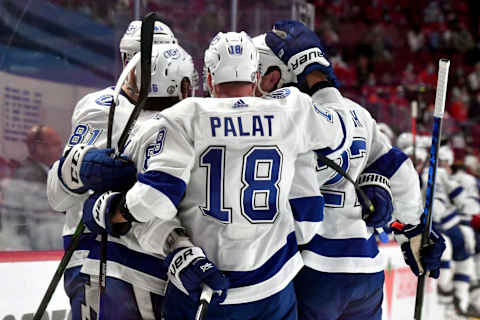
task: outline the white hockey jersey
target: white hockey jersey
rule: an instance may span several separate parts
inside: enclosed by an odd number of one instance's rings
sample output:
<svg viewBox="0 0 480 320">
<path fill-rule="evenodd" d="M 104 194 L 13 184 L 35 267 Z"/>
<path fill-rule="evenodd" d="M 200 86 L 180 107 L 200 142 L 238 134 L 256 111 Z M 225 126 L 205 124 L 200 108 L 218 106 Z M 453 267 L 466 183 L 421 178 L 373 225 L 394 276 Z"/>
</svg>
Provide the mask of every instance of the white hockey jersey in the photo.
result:
<svg viewBox="0 0 480 320">
<path fill-rule="evenodd" d="M 478 191 L 475 178 L 462 170 L 457 171 L 455 174 L 450 174 L 444 169 L 439 169 L 440 174 L 437 178 L 438 184 L 435 186 L 440 188 L 441 194 L 434 196 L 442 203 L 434 203 L 434 205 L 438 205 L 438 210 L 440 210 L 443 223 L 448 219 L 445 218 L 455 216 L 455 221 L 460 220 L 460 224 L 470 227 L 471 216 L 480 212 L 480 206 L 479 202 Z M 450 222 L 448 226 L 453 225 Z"/>
<path fill-rule="evenodd" d="M 166 268 L 159 256 L 145 252 L 139 245 L 134 235 L 127 235 L 119 238 L 108 236 L 107 265 L 107 276 L 118 278 L 149 291 L 159 294 L 163 294 L 166 287 Z M 113 86 L 87 95 L 77 103 L 72 116 L 72 133 L 67 142 L 66 149 L 80 143 L 94 145 L 99 148 L 106 148 L 108 116 L 113 94 Z M 89 197 L 91 193 L 80 194 L 72 193 L 64 187 L 57 175 L 59 161 L 57 161 L 49 172 L 48 178 L 47 193 L 50 205 L 57 211 L 66 211 L 66 221 L 63 232 L 64 242 L 64 247 L 67 248 L 74 232 L 81 219 L 84 201 Z M 82 266 L 81 272 L 92 275 L 98 275 L 99 268 L 100 236 L 96 236 L 87 230 L 83 235 L 77 248 L 67 267 Z M 121 94 L 115 112 L 112 134 L 112 146 L 116 146 L 121 134 L 134 107 L 132 103 L 126 96 Z M 138 118 L 137 123 L 151 118 L 153 112 L 144 111 Z"/>
<path fill-rule="evenodd" d="M 325 202 L 324 218 L 322 222 L 309 219 L 296 220 L 297 229 L 304 235 L 299 237 L 305 265 L 318 271 L 336 273 L 372 273 L 384 270 L 384 260 L 378 249 L 373 227 L 368 227 L 362 218 L 362 210 L 353 185 L 339 174 L 323 165 L 318 165 L 317 176 Z M 362 172 L 378 173 L 390 179 L 394 210 L 394 218 L 404 223 L 417 224 L 423 208 L 418 176 L 409 158 L 398 149 L 391 146 L 386 138 L 377 128 L 376 123 L 367 110 L 356 103 L 342 96 L 336 88 L 329 87 L 317 91 L 313 96 L 313 101 L 319 105 L 335 110 L 344 115 L 347 134 L 352 135 L 352 142 L 347 150 L 342 153 L 337 162 L 355 181 Z"/>
<path fill-rule="evenodd" d="M 460 206 L 464 197 L 461 186 L 454 180 L 450 176 L 444 168 L 437 168 L 432 210 L 433 214 L 432 219 L 435 225 L 444 230 L 447 230 L 460 223 L 460 218 L 458 210 L 458 206 Z M 423 192 L 425 195 L 428 178 L 428 170 L 424 170 L 422 177 Z"/>
<path fill-rule="evenodd" d="M 461 186 L 466 198 L 466 206 L 469 206 L 464 209 L 465 213 L 472 214 L 480 213 L 478 206 L 480 199 L 479 191 L 477 186 L 477 182 L 476 178 L 472 175 L 461 169 L 451 176 L 454 180 Z"/>
<path fill-rule="evenodd" d="M 251 97 L 233 98 L 190 98 L 165 111 L 155 119 L 145 123 L 127 146 L 126 154 L 139 165 L 138 181 L 126 196 L 128 209 L 137 220 L 159 222 L 154 227 L 151 222 L 135 225 L 134 230 L 143 245 L 150 250 L 163 253 L 165 238 L 178 224 L 173 219 L 177 216 L 194 244 L 202 248 L 206 254 L 229 279 L 231 284 L 224 304 L 236 304 L 259 300 L 279 292 L 290 282 L 303 265 L 297 245 L 291 208 L 288 200 L 294 174 L 305 169 L 310 177 L 314 174 L 313 155 L 304 154 L 313 149 L 335 158 L 349 142 L 346 136 L 343 121 L 336 112 L 313 104 L 311 98 L 294 88 L 282 88 L 262 98 Z M 322 215 L 322 196 L 318 193 L 310 198 L 310 211 Z M 302 161 L 296 162 L 299 154 L 303 154 Z"/>
</svg>

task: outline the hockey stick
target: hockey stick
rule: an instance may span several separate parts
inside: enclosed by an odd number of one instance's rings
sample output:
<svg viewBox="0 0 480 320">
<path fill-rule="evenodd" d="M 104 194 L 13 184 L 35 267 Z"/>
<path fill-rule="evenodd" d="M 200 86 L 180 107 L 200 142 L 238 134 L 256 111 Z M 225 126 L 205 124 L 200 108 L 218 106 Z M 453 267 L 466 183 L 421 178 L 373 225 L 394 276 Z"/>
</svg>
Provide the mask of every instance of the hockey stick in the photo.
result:
<svg viewBox="0 0 480 320">
<path fill-rule="evenodd" d="M 195 316 L 195 320 L 202 320 L 205 318 L 208 308 L 210 302 L 213 294 L 213 290 L 209 287 L 207 285 L 203 285 L 201 294 L 200 298 L 200 302 Z"/>
<path fill-rule="evenodd" d="M 119 140 L 117 151 L 114 157 L 117 157 L 123 150 L 126 140 L 148 97 L 148 92 L 150 87 L 151 77 L 151 60 L 155 18 L 157 17 L 155 13 L 148 13 L 142 21 L 141 34 L 141 48 L 140 53 L 141 61 L 141 84 L 139 96 L 137 103 L 128 120 Z M 103 313 L 106 284 L 107 253 L 108 233 L 104 232 L 101 236 L 99 272 L 99 310 L 97 319 L 101 320 Z M 107 148 L 111 148 L 111 140 L 113 123 L 116 103 L 116 99 L 112 99 L 112 104 L 109 113 L 107 143 Z"/>
<path fill-rule="evenodd" d="M 66 251 L 60 262 L 54 275 L 46 291 L 36 312 L 33 317 L 33 320 L 41 320 L 46 309 L 54 293 L 59 282 L 62 277 L 65 270 L 72 256 L 85 229 L 85 225 L 83 223 L 79 223 L 73 235 L 72 234 L 72 239 Z"/>
<path fill-rule="evenodd" d="M 442 119 L 444 114 L 446 93 L 450 61 L 447 59 L 440 59 L 436 92 L 435 105 L 432 135 L 432 142 L 430 150 L 430 162 L 428 179 L 426 191 L 426 197 L 425 206 L 422 218 L 425 228 L 422 235 L 421 244 L 421 248 L 428 246 L 428 242 L 430 235 L 432 224 L 432 209 L 437 167 L 438 151 L 441 134 Z M 415 305 L 414 320 L 420 320 L 422 316 L 422 311 L 424 294 L 424 290 L 426 278 L 428 272 L 423 272 L 418 278 Z"/>
<path fill-rule="evenodd" d="M 327 166 L 334 170 L 341 175 L 346 179 L 353 184 L 354 187 L 358 194 L 366 205 L 369 212 L 369 215 L 362 217 L 365 219 L 370 215 L 374 213 L 375 209 L 371 201 L 361 188 L 360 190 L 357 183 L 350 176 L 345 170 L 332 160 L 319 153 L 317 153 L 318 160 L 322 162 Z M 382 243 L 388 242 L 388 236 L 382 228 L 374 228 L 379 237 Z"/>
<path fill-rule="evenodd" d="M 327 166 L 331 168 L 341 175 L 347 180 L 352 183 L 355 189 L 366 205 L 371 215 L 373 213 L 375 209 L 369 198 L 366 195 L 363 190 L 359 188 L 357 184 L 345 170 L 332 160 L 328 158 L 320 153 L 316 153 L 319 160 L 325 164 Z M 369 218 L 367 217 L 369 216 L 365 217 L 363 218 Z"/>
<path fill-rule="evenodd" d="M 118 103 L 118 97 L 122 87 L 127 77 L 136 66 L 140 58 L 140 53 L 137 53 L 131 60 L 124 69 L 117 82 L 114 91 L 108 117 L 107 137 L 106 148 L 111 148 L 112 142 L 113 124 L 116 106 Z M 103 313 L 104 302 L 106 289 L 106 281 L 107 259 L 107 253 L 108 235 L 105 231 L 101 236 L 99 269 L 99 311 L 97 317 L 100 320 Z"/>
<path fill-rule="evenodd" d="M 42 317 L 47 307 L 70 260 L 74 252 L 77 247 L 81 237 L 85 229 L 85 226 L 81 220 L 75 230 L 70 243 L 63 256 L 51 281 L 33 318 L 33 320 L 40 320 Z M 113 100 L 115 101 L 115 97 L 118 97 L 119 92 L 124 80 L 128 74 L 135 66 L 138 62 L 140 57 L 139 53 L 138 56 L 134 62 L 135 57 L 125 68 L 116 84 L 116 88 L 114 92 Z M 107 134 L 107 143 L 109 138 Z M 117 92 L 117 87 L 119 88 Z M 110 112 L 109 117 L 110 119 Z"/>
<path fill-rule="evenodd" d="M 145 17 L 142 23 L 141 32 L 141 84 L 138 101 L 128 120 L 126 125 L 119 139 L 117 146 L 117 150 L 119 154 L 123 152 L 124 147 L 131 130 L 144 106 L 148 96 L 151 80 L 151 61 L 153 38 L 154 30 L 153 30 L 155 21 L 162 21 L 156 12 L 150 12 Z"/>
<path fill-rule="evenodd" d="M 85 229 L 85 226 L 81 220 L 75 230 L 70 243 L 63 256 L 51 281 L 33 318 L 33 320 L 40 320 L 42 317 L 48 305 L 71 258 Z M 124 69 L 116 85 L 114 92 L 113 100 L 115 104 L 117 103 L 119 94 L 124 81 L 131 70 L 133 70 L 140 59 L 140 55 L 138 52 Z M 107 145 L 112 145 L 108 140 L 110 135 L 107 131 Z M 107 129 L 111 131 L 111 128 Z M 109 117 L 110 119 L 110 112 Z"/>
</svg>

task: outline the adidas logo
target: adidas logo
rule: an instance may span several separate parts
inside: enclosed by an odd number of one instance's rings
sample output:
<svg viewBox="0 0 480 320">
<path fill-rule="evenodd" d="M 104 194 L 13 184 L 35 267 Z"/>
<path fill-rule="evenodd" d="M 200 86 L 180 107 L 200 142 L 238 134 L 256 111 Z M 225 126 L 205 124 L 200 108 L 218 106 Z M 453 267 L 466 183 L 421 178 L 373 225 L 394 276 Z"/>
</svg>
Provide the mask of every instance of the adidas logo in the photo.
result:
<svg viewBox="0 0 480 320">
<path fill-rule="evenodd" d="M 239 99 L 238 101 L 233 104 L 233 108 L 239 108 L 248 107 L 248 103 L 247 105 L 242 99 Z"/>
</svg>

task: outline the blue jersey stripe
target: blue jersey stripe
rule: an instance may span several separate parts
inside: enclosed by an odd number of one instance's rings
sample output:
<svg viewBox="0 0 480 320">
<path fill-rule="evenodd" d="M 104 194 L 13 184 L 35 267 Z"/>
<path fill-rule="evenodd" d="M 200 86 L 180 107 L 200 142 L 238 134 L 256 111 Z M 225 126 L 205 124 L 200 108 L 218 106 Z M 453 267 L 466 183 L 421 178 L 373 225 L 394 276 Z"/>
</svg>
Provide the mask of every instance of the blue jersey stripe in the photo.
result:
<svg viewBox="0 0 480 320">
<path fill-rule="evenodd" d="M 449 194 L 449 199 L 453 201 L 454 199 L 455 198 L 464 190 L 463 187 L 460 186 L 456 188 L 451 192 Z"/>
<path fill-rule="evenodd" d="M 97 234 L 91 233 L 82 233 L 84 234 L 80 235 L 80 239 L 77 245 L 76 250 L 91 250 L 97 248 L 99 242 L 95 241 Z M 72 236 L 73 235 L 69 235 L 67 236 L 63 236 L 64 249 L 67 250 L 71 242 Z"/>
<path fill-rule="evenodd" d="M 315 196 L 311 197 L 306 197 L 293 199 L 289 200 L 293 213 L 294 219 L 300 222 L 302 221 L 319 222 L 323 220 L 324 198 L 321 196 Z"/>
<path fill-rule="evenodd" d="M 388 178 L 392 177 L 403 163 L 405 161 L 408 159 L 408 156 L 399 149 L 393 146 L 390 150 L 379 158 L 367 168 L 364 171 L 364 173 L 374 173 L 382 175 Z"/>
<path fill-rule="evenodd" d="M 341 125 L 342 128 L 343 138 L 341 142 L 338 147 L 332 150 L 330 147 L 320 149 L 314 151 L 323 155 L 323 156 L 327 156 L 332 153 L 342 148 L 343 148 L 344 145 L 346 140 L 346 130 L 344 122 L 342 118 L 338 112 L 337 112 Z"/>
<path fill-rule="evenodd" d="M 456 273 L 455 274 L 453 278 L 454 281 L 460 281 L 469 283 L 470 281 L 470 276 L 464 274 Z"/>
<path fill-rule="evenodd" d="M 306 250 L 314 252 L 322 256 L 338 258 L 360 257 L 365 258 L 375 258 L 379 252 L 377 244 L 374 234 L 369 239 L 359 238 L 337 239 L 328 239 L 316 234 L 312 240 L 307 244 L 300 246 L 300 250 Z"/>
<path fill-rule="evenodd" d="M 185 194 L 186 187 L 186 183 L 181 179 L 167 173 L 160 171 L 148 171 L 144 174 L 138 174 L 138 181 L 144 184 L 146 184 L 152 187 L 166 195 L 176 207 Z"/>
<path fill-rule="evenodd" d="M 284 265 L 298 252 L 296 237 L 294 231 L 287 236 L 287 243 L 281 248 L 269 259 L 261 266 L 255 270 L 247 271 L 222 271 L 229 279 L 231 284 L 230 288 L 235 288 L 253 285 L 265 281 L 272 277 L 281 270 Z"/>
<path fill-rule="evenodd" d="M 168 268 L 164 262 L 164 260 L 151 255 L 132 250 L 121 244 L 113 242 L 107 242 L 107 261 L 113 261 L 125 266 L 164 280 L 167 280 L 167 272 Z M 78 247 L 77 250 L 89 250 L 88 258 L 99 260 L 99 242 L 95 239 L 96 235 L 94 233 L 93 236 L 82 238 Z M 64 244 L 67 248 L 71 240 L 72 236 L 64 236 Z"/>
<path fill-rule="evenodd" d="M 441 219 L 440 224 L 444 224 L 448 222 L 453 219 L 453 218 L 457 216 L 457 211 L 455 211 L 453 212 L 447 216 Z"/>
</svg>

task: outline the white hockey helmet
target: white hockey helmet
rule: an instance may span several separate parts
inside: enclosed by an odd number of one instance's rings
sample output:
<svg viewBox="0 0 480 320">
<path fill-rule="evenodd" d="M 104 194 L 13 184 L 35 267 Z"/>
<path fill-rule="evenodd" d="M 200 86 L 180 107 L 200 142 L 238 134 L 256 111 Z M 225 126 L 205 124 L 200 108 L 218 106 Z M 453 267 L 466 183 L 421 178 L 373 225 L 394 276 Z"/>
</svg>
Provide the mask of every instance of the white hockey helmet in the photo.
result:
<svg viewBox="0 0 480 320">
<path fill-rule="evenodd" d="M 384 134 L 388 139 L 391 145 L 395 135 L 391 128 L 385 123 L 378 123 L 377 126 L 378 130 Z"/>
<path fill-rule="evenodd" d="M 208 71 L 211 75 L 213 85 L 229 82 L 247 82 L 256 83 L 257 79 L 258 63 L 258 53 L 250 37 L 243 30 L 239 33 L 235 32 L 229 32 L 225 33 L 219 32 L 210 43 L 209 48 L 205 51 L 204 60 L 205 65 Z"/>
<path fill-rule="evenodd" d="M 124 67 L 128 62 L 136 53 L 140 51 L 141 31 L 142 21 L 138 20 L 133 20 L 129 25 L 125 33 L 121 39 L 120 44 L 120 51 Z M 174 44 L 178 42 L 170 28 L 165 24 L 159 21 L 155 21 L 154 27 L 153 44 L 172 43 Z"/>
<path fill-rule="evenodd" d="M 469 154 L 465 156 L 464 161 L 464 166 L 474 172 L 476 172 L 478 168 L 478 159 L 476 156 Z"/>
<path fill-rule="evenodd" d="M 190 81 L 190 85 L 194 88 L 194 65 L 191 56 L 181 47 L 177 44 L 157 44 L 152 46 L 151 75 L 151 85 L 148 97 L 178 97 L 182 100 L 182 80 L 186 78 Z M 141 82 L 141 65 L 138 63 L 135 71 L 137 84 L 137 87 L 140 88 Z"/>
<path fill-rule="evenodd" d="M 440 161 L 444 161 L 448 163 L 449 167 L 450 166 L 453 164 L 454 160 L 454 155 L 453 150 L 447 145 L 443 145 L 445 146 L 441 146 L 438 151 L 438 158 Z"/>
<path fill-rule="evenodd" d="M 398 136 L 396 144 L 399 149 L 404 150 L 410 146 L 414 145 L 413 144 L 413 140 L 412 133 L 408 132 L 403 132 Z"/>
<path fill-rule="evenodd" d="M 267 72 L 270 68 L 275 67 L 279 69 L 281 74 L 281 77 L 277 85 L 277 88 L 280 88 L 286 83 L 296 82 L 296 77 L 286 65 L 277 57 L 266 43 L 265 40 L 266 34 L 262 34 L 253 38 L 252 40 L 259 53 L 259 66 L 260 80 Z M 262 91 L 259 85 L 259 90 L 264 94 L 268 94 Z"/>
<path fill-rule="evenodd" d="M 426 149 L 421 147 L 417 147 L 415 151 L 415 156 L 417 161 L 425 162 L 427 160 L 428 154 Z M 404 151 L 404 153 L 410 157 L 411 156 L 413 156 L 413 146 L 408 146 Z"/>
</svg>

